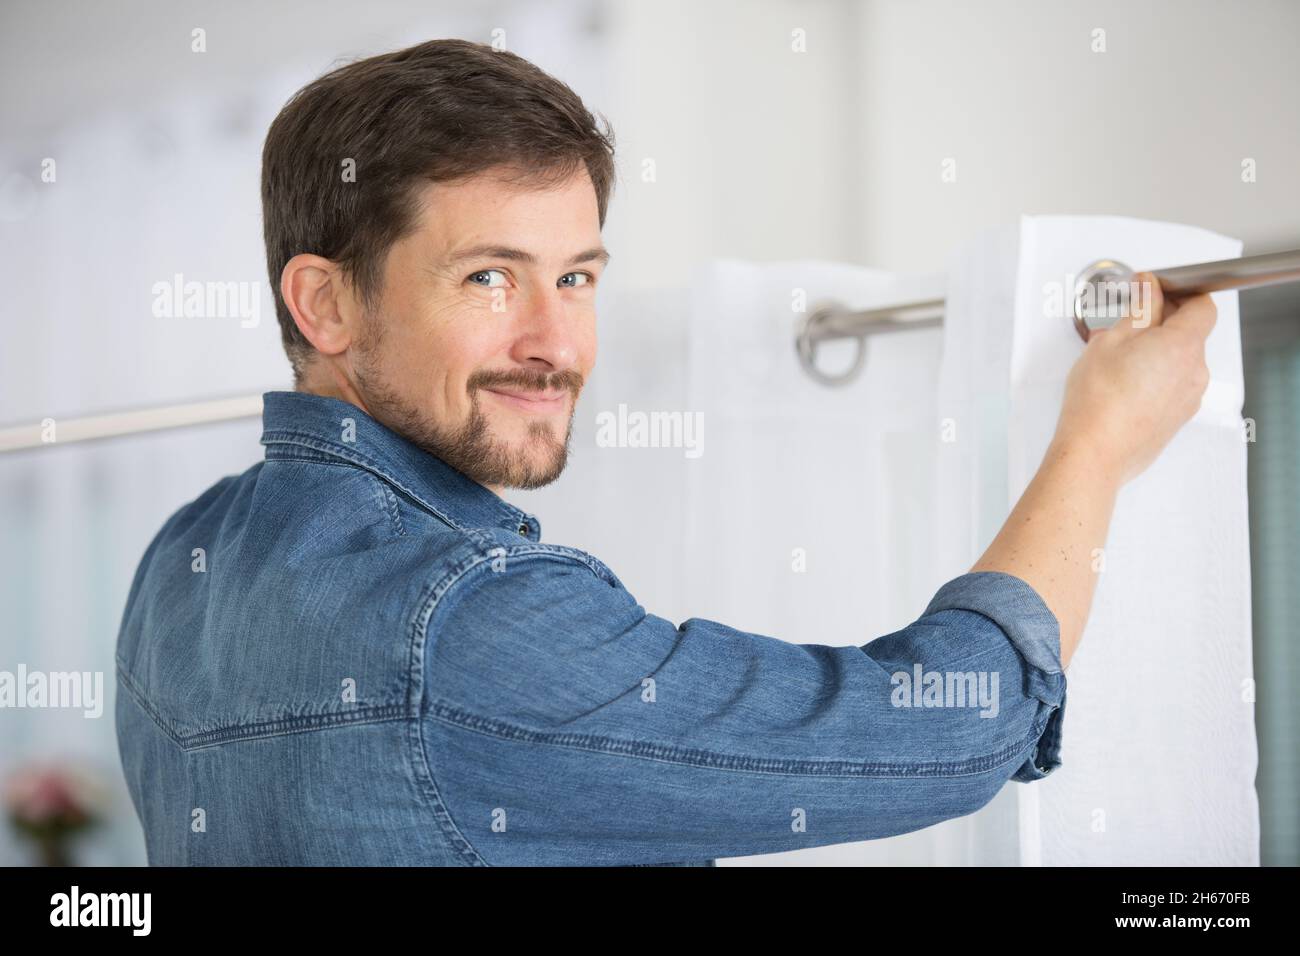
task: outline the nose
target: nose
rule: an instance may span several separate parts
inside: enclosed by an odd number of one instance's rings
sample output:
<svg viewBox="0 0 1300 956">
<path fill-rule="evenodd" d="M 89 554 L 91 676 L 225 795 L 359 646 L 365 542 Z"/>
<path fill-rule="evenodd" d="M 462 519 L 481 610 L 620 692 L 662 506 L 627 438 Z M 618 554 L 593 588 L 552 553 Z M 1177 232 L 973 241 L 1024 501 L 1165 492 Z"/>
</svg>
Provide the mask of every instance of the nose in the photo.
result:
<svg viewBox="0 0 1300 956">
<path fill-rule="evenodd" d="M 545 290 L 530 295 L 519 312 L 516 327 L 516 335 L 511 348 L 511 357 L 519 364 L 536 369 L 561 371 L 577 367 L 579 356 L 579 341 L 582 319 L 577 311 L 571 311 L 558 288 Z"/>
</svg>

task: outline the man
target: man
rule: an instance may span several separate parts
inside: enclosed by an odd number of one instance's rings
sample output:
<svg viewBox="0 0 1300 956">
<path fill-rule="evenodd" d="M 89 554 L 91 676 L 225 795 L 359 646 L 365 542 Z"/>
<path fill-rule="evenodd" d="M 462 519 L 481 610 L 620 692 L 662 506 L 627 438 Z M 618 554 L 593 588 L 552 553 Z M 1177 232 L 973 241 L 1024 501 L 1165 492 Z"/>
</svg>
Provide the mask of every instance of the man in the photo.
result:
<svg viewBox="0 0 1300 956">
<path fill-rule="evenodd" d="M 1055 441 L 1010 519 L 972 571 L 944 584 L 915 623 L 858 647 L 803 646 L 694 617 L 679 626 L 644 610 L 597 557 L 542 540 L 538 520 L 500 497 L 504 489 L 541 487 L 563 472 L 576 400 L 596 361 L 594 293 L 609 259 L 600 239 L 613 179 L 612 143 L 571 90 L 515 55 L 448 39 L 347 65 L 298 92 L 273 123 L 264 146 L 263 201 L 268 264 L 296 390 L 265 395 L 264 461 L 221 481 L 171 517 L 148 548 L 132 586 L 119 638 L 117 723 L 125 773 L 154 864 L 686 864 L 901 834 L 979 810 L 1010 780 L 1029 783 L 1059 767 L 1065 674 L 1092 601 L 1091 549 L 1103 545 L 1117 488 L 1143 469 L 1196 409 L 1207 381 L 1203 344 L 1215 317 L 1207 296 L 1167 310 L 1150 275 L 1136 315 L 1092 339 L 1071 375 Z M 987 707 L 912 706 L 900 676 L 996 677 Z"/>
</svg>

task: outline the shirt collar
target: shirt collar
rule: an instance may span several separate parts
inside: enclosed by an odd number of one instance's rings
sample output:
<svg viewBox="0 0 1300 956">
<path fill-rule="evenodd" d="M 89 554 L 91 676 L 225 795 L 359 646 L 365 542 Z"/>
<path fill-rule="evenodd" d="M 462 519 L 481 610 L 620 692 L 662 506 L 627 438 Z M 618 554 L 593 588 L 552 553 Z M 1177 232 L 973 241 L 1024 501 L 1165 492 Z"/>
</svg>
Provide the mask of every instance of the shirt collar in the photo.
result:
<svg viewBox="0 0 1300 956">
<path fill-rule="evenodd" d="M 298 391 L 270 391 L 263 394 L 263 433 L 261 439 L 268 460 L 298 457 L 306 449 L 362 467 L 378 475 L 451 524 L 463 530 L 474 528 L 502 528 L 537 542 L 541 537 L 538 518 L 512 505 L 488 489 L 372 418 L 357 406 L 342 400 Z"/>
</svg>

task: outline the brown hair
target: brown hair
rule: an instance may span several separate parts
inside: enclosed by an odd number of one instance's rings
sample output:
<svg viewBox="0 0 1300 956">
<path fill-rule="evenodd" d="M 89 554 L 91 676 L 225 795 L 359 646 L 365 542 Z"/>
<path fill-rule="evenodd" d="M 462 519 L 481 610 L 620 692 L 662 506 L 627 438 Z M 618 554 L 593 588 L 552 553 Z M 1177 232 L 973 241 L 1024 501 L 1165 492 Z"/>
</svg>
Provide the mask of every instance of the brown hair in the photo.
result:
<svg viewBox="0 0 1300 956">
<path fill-rule="evenodd" d="M 285 349 L 298 380 L 313 349 L 298 329 L 280 293 L 280 276 L 289 258 L 305 252 L 338 261 L 368 307 L 377 301 L 387 250 L 415 225 L 415 190 L 425 183 L 454 181 L 497 167 L 517 171 L 511 180 L 542 186 L 559 184 L 584 164 L 596 191 L 602 228 L 614 182 L 613 131 L 602 115 L 603 130 L 571 88 L 516 54 L 460 39 L 441 39 L 349 63 L 322 76 L 293 95 L 270 126 L 263 150 L 261 190 L 267 262 Z M 355 163 L 355 182 L 344 178 L 348 159 Z"/>
</svg>

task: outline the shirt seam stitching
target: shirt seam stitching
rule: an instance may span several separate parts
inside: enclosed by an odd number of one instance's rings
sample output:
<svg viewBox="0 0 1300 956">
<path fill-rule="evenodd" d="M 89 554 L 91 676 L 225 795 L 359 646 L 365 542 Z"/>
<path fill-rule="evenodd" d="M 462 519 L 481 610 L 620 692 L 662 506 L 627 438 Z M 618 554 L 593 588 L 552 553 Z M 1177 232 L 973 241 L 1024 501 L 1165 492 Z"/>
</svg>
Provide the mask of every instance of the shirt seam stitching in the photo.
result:
<svg viewBox="0 0 1300 956">
<path fill-rule="evenodd" d="M 427 595 L 422 594 L 416 606 L 417 612 L 412 622 L 409 668 L 410 702 L 417 716 L 409 738 L 413 752 L 407 754 L 418 785 L 422 774 L 424 786 L 417 786 L 417 790 L 430 805 L 437 824 L 452 847 L 473 866 L 488 866 L 485 859 L 456 823 L 444 799 L 429 759 L 421 715 L 426 692 L 424 670 L 428 641 L 428 624 L 445 598 L 468 573 L 483 563 L 494 559 L 495 551 L 487 554 L 478 553 L 466 564 L 456 560 L 451 570 L 430 584 Z"/>
<path fill-rule="evenodd" d="M 1048 713 L 1036 721 L 1028 736 L 993 753 L 955 763 L 933 762 L 933 769 L 929 764 L 855 761 L 804 761 L 785 758 L 764 758 L 676 747 L 648 742 L 592 735 L 538 731 L 508 722 L 484 717 L 443 701 L 435 701 L 425 715 L 445 724 L 495 738 L 550 745 L 613 756 L 623 756 L 684 765 L 697 768 L 785 776 L 899 778 L 952 778 L 981 775 L 1004 765 L 1016 757 L 1023 757 L 1041 738 L 1056 707 L 1048 706 Z"/>
<path fill-rule="evenodd" d="M 416 617 L 413 622 L 409 679 L 411 683 L 410 703 L 418 715 L 412 737 L 414 753 L 410 758 L 418 780 L 422 770 L 429 789 L 429 797 L 437 822 L 454 847 L 474 865 L 490 865 L 456 823 L 442 796 L 433 768 L 429 763 L 422 718 L 427 697 L 424 678 L 424 662 L 428 649 L 429 625 L 437 611 L 445 606 L 445 600 L 476 568 L 499 559 L 503 550 L 506 557 L 552 557 L 583 568 L 607 585 L 617 586 L 617 579 L 599 560 L 576 549 L 536 542 L 505 547 L 494 545 L 486 552 L 475 553 L 469 561 L 457 560 L 450 571 L 434 581 L 418 600 Z"/>
<path fill-rule="evenodd" d="M 405 536 L 405 530 L 400 516 L 400 512 L 397 500 L 388 483 L 380 478 L 372 472 L 362 471 L 373 484 L 381 509 L 388 519 L 393 533 L 398 537 Z"/>
<path fill-rule="evenodd" d="M 411 715 L 405 704 L 368 705 L 346 713 L 339 712 L 268 719 L 250 723 L 227 724 L 212 730 L 183 734 L 163 719 L 160 713 L 134 681 L 120 657 L 116 659 L 120 684 L 138 705 L 173 743 L 183 750 L 190 751 L 231 742 L 307 733 L 355 724 L 410 719 Z"/>
</svg>

